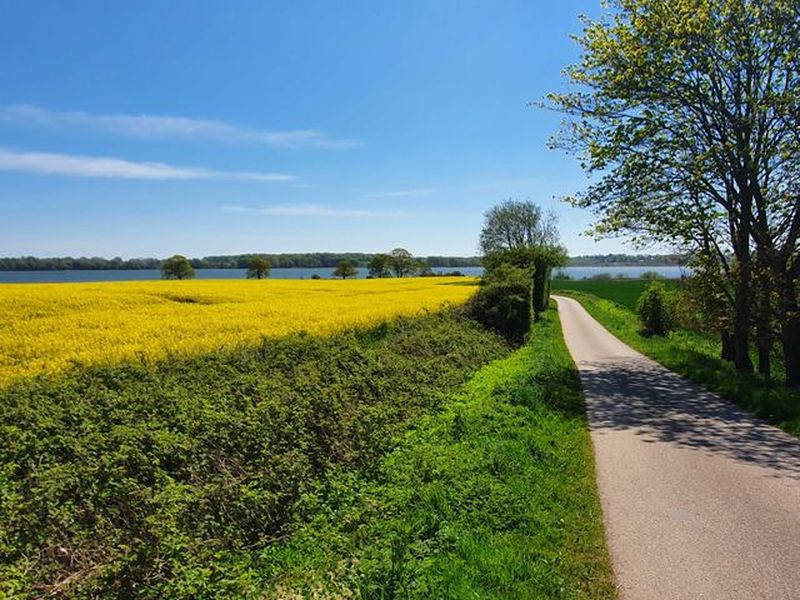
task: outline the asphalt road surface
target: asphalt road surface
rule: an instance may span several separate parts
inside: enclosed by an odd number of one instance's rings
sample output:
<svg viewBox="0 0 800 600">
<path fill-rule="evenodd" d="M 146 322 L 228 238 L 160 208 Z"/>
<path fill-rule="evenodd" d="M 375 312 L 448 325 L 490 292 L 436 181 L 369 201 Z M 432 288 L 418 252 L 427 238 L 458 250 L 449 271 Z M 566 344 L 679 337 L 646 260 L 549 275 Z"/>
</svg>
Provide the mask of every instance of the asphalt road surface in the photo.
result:
<svg viewBox="0 0 800 600">
<path fill-rule="evenodd" d="M 565 339 L 578 368 L 586 396 L 607 539 L 622 600 L 678 599 L 771 599 L 800 600 L 800 440 L 764 423 L 666 369 L 627 346 L 602 327 L 573 299 L 556 296 Z"/>
</svg>

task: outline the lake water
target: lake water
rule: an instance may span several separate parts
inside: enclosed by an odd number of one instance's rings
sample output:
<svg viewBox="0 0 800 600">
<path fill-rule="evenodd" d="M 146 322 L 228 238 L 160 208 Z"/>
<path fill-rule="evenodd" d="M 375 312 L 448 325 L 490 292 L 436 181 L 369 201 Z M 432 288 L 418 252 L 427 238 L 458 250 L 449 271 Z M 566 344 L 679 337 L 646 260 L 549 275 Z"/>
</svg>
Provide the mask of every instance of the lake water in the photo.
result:
<svg viewBox="0 0 800 600">
<path fill-rule="evenodd" d="M 160 279 L 160 271 L 155 269 L 149 270 L 78 270 L 56 271 L 0 271 L 0 283 L 40 283 L 63 282 L 92 282 L 150 280 Z M 664 278 L 677 279 L 683 274 L 689 274 L 687 269 L 675 266 L 648 267 L 630 266 L 617 267 L 567 267 L 562 270 L 573 279 L 585 279 L 597 274 L 608 274 L 614 277 L 638 278 L 644 272 L 656 272 Z M 273 268 L 270 275 L 271 279 L 309 279 L 315 274 L 325 279 L 332 278 L 333 268 Z M 247 269 L 198 269 L 195 276 L 199 279 L 245 279 Z M 456 270 L 468 276 L 479 276 L 484 270 L 480 267 L 470 267 L 452 268 L 447 267 L 432 269 L 436 272 L 450 272 Z M 367 269 L 358 269 L 358 278 L 364 278 L 367 274 Z"/>
</svg>

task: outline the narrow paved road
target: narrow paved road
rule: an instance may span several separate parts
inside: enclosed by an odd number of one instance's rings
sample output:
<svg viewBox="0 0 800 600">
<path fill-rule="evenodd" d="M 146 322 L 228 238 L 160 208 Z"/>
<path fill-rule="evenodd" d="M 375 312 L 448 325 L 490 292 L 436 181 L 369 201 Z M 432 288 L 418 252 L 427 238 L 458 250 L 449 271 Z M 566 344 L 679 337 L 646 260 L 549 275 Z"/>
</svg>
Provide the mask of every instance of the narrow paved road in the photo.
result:
<svg viewBox="0 0 800 600">
<path fill-rule="evenodd" d="M 771 599 L 800 600 L 800 441 L 759 421 L 641 355 L 610 334 L 574 300 L 556 296 L 566 342 L 579 370 L 586 396 L 608 542 L 622 600 L 677 599 Z"/>
</svg>

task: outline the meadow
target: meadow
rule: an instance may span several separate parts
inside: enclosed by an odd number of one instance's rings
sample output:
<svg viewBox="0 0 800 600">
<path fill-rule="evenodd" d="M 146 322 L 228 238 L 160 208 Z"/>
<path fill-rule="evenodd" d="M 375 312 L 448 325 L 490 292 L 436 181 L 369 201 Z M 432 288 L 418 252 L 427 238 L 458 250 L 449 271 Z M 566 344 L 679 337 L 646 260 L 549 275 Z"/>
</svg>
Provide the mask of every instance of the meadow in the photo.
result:
<svg viewBox="0 0 800 600">
<path fill-rule="evenodd" d="M 554 279 L 551 284 L 552 292 L 566 291 L 581 292 L 610 300 L 635 311 L 638 298 L 651 282 L 649 280 L 637 279 L 630 279 L 562 280 Z M 680 280 L 672 279 L 659 280 L 668 288 L 676 288 Z"/>
<path fill-rule="evenodd" d="M 170 355 L 186 355 L 238 344 L 257 342 L 264 336 L 281 336 L 302 331 L 311 334 L 327 334 L 353 327 L 366 327 L 386 319 L 438 309 L 443 303 L 461 304 L 476 290 L 466 278 L 429 278 L 332 281 L 328 280 L 211 280 L 124 282 L 85 284 L 50 284 L 0 285 L 0 383 L 22 376 L 59 372 L 76 365 L 110 364 L 131 359 L 158 360 Z"/>
</svg>

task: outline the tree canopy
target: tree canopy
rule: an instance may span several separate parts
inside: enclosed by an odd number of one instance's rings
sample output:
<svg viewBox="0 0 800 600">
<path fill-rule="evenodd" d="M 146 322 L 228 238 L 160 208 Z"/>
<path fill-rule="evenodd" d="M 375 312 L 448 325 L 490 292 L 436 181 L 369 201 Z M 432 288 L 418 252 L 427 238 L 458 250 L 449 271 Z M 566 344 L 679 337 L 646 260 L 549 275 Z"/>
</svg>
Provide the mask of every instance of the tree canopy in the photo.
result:
<svg viewBox="0 0 800 600">
<path fill-rule="evenodd" d="M 384 278 L 390 276 L 391 258 L 388 254 L 377 254 L 371 258 L 367 265 L 369 275 L 376 278 Z"/>
<path fill-rule="evenodd" d="M 523 201 L 508 199 L 490 209 L 485 215 L 485 223 L 480 235 L 480 246 L 484 256 L 497 251 L 510 250 L 526 247 L 558 245 L 558 234 L 555 216 L 551 214 L 544 214 L 539 206 L 528 200 Z"/>
<path fill-rule="evenodd" d="M 527 274 L 531 282 L 531 295 L 533 307 L 537 316 L 547 309 L 552 268 L 566 264 L 567 258 L 566 249 L 560 245 L 555 216 L 551 214 L 543 215 L 541 208 L 530 201 L 507 200 L 486 212 L 484 225 L 480 237 L 480 245 L 484 254 L 483 264 L 489 278 L 509 266 Z"/>
<path fill-rule="evenodd" d="M 176 280 L 190 279 L 195 276 L 195 272 L 188 259 L 182 255 L 174 255 L 162 262 L 161 269 L 163 279 L 178 279 Z"/>
<path fill-rule="evenodd" d="M 333 273 L 333 277 L 338 277 L 344 279 L 351 277 L 355 277 L 357 273 L 356 267 L 350 261 L 346 260 L 342 260 L 336 268 Z"/>
<path fill-rule="evenodd" d="M 732 334 L 735 340 L 735 363 L 740 370 L 751 370 L 749 343 L 752 303 L 763 286 L 780 297 L 775 307 L 779 314 L 789 379 L 800 383 L 800 319 L 796 281 L 800 273 L 800 193 L 800 5 L 794 0 L 690 0 L 666 3 L 656 0 L 612 0 L 604 18 L 587 22 L 579 41 L 584 49 L 581 61 L 566 70 L 574 91 L 549 96 L 551 106 L 570 116 L 554 145 L 579 153 L 585 169 L 600 176 L 596 183 L 571 199 L 576 205 L 593 209 L 597 216 L 596 234 L 634 233 L 640 240 L 678 244 L 705 258 L 703 265 L 718 275 L 733 315 Z"/>
<path fill-rule="evenodd" d="M 271 270 L 271 266 L 268 260 L 262 256 L 257 255 L 250 258 L 247 274 L 247 278 L 261 279 L 269 276 Z"/>
<path fill-rule="evenodd" d="M 412 254 L 407 250 L 403 248 L 395 248 L 389 253 L 390 261 L 390 267 L 396 277 L 403 277 L 412 275 L 418 266 Z"/>
</svg>

